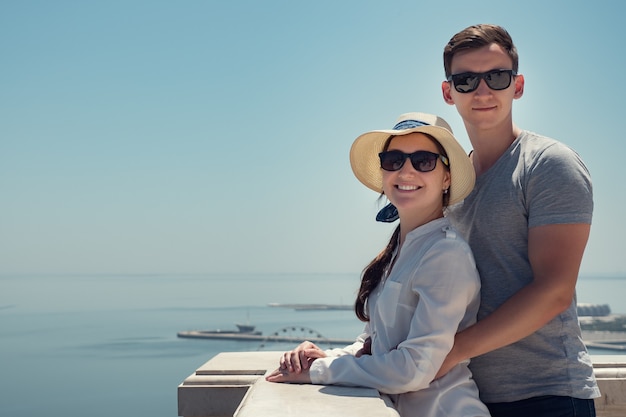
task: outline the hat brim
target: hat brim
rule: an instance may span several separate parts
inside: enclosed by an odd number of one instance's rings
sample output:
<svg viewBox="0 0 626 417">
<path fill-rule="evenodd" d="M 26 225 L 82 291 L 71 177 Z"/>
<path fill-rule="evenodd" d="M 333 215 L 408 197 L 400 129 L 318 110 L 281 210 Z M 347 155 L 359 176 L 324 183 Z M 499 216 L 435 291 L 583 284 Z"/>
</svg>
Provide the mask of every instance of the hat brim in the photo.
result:
<svg viewBox="0 0 626 417">
<path fill-rule="evenodd" d="M 463 200 L 474 189 L 475 177 L 475 172 L 472 164 L 465 151 L 449 130 L 439 126 L 428 125 L 402 130 L 376 130 L 360 135 L 354 142 L 350 151 L 350 161 L 352 169 L 357 179 L 367 187 L 382 194 L 382 171 L 378 154 L 383 151 L 385 143 L 390 136 L 399 136 L 414 133 L 424 133 L 432 136 L 440 143 L 445 150 L 449 160 L 451 180 L 449 205 L 455 204 Z"/>
</svg>

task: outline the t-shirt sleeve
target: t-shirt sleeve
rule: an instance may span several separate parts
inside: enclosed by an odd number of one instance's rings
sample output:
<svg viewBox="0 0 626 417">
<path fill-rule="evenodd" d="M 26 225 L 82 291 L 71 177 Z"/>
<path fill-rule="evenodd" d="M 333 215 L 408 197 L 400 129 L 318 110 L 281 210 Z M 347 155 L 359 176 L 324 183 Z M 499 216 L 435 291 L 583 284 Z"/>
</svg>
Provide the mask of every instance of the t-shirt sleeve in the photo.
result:
<svg viewBox="0 0 626 417">
<path fill-rule="evenodd" d="M 551 224 L 569 224 L 580 223 L 591 224 L 593 208 L 593 197 L 591 177 L 587 168 L 577 153 L 563 144 L 555 143 L 538 154 L 531 154 L 533 161 L 527 161 L 527 166 L 531 167 L 527 175 L 526 202 L 528 206 L 528 227 L 533 227 Z"/>
</svg>

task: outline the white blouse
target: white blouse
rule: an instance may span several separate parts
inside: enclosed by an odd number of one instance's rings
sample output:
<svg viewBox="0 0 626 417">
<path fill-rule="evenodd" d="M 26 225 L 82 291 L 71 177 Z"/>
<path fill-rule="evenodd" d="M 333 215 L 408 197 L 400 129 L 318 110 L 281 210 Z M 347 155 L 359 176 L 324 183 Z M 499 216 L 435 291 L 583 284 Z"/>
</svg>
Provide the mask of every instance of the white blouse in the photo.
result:
<svg viewBox="0 0 626 417">
<path fill-rule="evenodd" d="M 401 416 L 438 417 L 476 417 L 489 416 L 488 410 L 479 400 L 477 387 L 472 379 L 468 361 L 459 364 L 439 380 L 432 381 L 454 343 L 454 337 L 457 332 L 475 323 L 479 302 L 480 280 L 470 248 L 446 218 L 439 218 L 408 233 L 391 271 L 368 298 L 369 322 L 355 344 L 326 352 L 331 356 L 315 360 L 310 367 L 311 383 L 370 387 L 390 396 Z M 372 339 L 371 355 L 353 356 L 368 336 Z"/>
</svg>

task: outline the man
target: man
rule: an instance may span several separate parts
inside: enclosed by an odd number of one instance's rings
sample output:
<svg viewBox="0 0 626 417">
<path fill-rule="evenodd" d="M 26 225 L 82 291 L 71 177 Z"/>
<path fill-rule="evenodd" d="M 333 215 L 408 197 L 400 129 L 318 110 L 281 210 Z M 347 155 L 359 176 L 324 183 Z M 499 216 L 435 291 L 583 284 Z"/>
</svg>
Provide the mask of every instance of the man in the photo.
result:
<svg viewBox="0 0 626 417">
<path fill-rule="evenodd" d="M 463 121 L 473 148 L 471 155 L 477 179 L 475 189 L 462 203 L 450 209 L 450 218 L 467 239 L 474 253 L 482 282 L 481 306 L 476 324 L 457 334 L 454 346 L 438 375 L 443 375 L 456 363 L 471 358 L 471 368 L 483 399 L 494 417 L 595 416 L 593 398 L 600 396 L 590 358 L 582 341 L 576 311 L 575 288 L 580 265 L 589 234 L 593 207 L 591 181 L 588 171 L 576 153 L 557 141 L 521 129 L 512 122 L 512 103 L 524 94 L 524 76 L 518 73 L 517 51 L 508 32 L 496 25 L 475 25 L 467 28 L 453 36 L 444 49 L 444 65 L 446 80 L 441 84 L 444 101 L 456 107 Z"/>
</svg>

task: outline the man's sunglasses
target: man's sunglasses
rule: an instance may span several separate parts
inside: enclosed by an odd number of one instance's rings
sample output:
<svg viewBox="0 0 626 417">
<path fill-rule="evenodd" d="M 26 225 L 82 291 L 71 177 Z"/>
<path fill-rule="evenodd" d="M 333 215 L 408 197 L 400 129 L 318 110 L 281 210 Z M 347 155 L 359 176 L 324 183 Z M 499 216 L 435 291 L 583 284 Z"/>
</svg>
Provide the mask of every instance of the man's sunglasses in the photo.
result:
<svg viewBox="0 0 626 417">
<path fill-rule="evenodd" d="M 398 171 L 403 167 L 407 159 L 409 158 L 414 169 L 420 172 L 429 172 L 435 169 L 437 160 L 440 158 L 445 165 L 449 166 L 448 158 L 442 155 L 422 150 L 409 154 L 397 150 L 393 150 L 379 153 L 381 168 L 387 171 Z"/>
<path fill-rule="evenodd" d="M 506 69 L 497 69 L 482 73 L 467 72 L 450 75 L 447 80 L 448 81 L 453 83 L 456 91 L 460 93 L 469 93 L 475 91 L 479 86 L 481 79 L 484 79 L 488 87 L 494 90 L 504 90 L 510 86 L 513 76 L 517 75 L 515 71 Z"/>
</svg>

